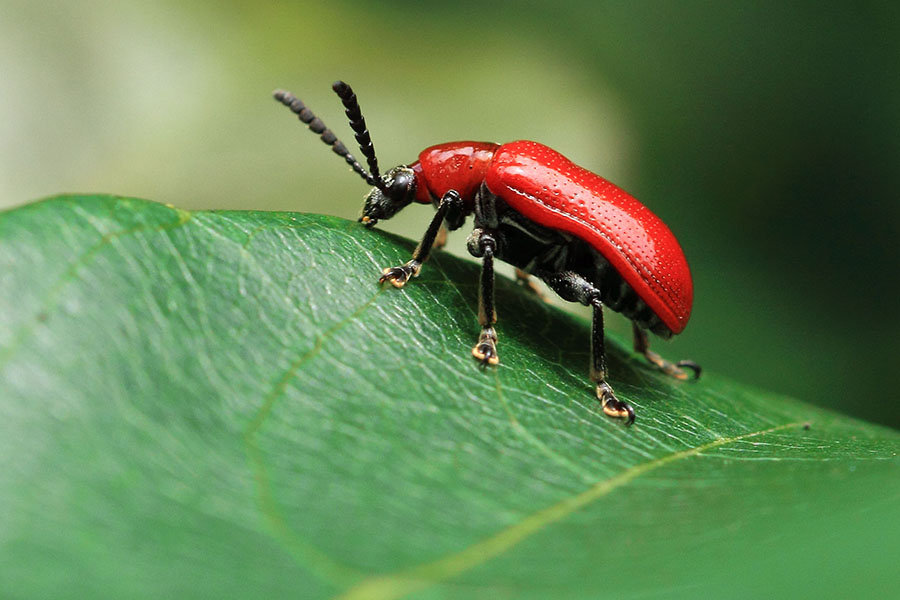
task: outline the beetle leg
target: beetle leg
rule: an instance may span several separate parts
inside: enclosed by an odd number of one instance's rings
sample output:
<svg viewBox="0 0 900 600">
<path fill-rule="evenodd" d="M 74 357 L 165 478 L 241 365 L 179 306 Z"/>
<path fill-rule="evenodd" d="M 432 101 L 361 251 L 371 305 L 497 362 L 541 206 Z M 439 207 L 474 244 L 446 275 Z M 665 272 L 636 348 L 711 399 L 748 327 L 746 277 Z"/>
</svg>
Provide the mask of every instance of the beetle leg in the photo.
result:
<svg viewBox="0 0 900 600">
<path fill-rule="evenodd" d="M 605 341 L 602 303 L 598 295 L 591 303 L 593 310 L 591 344 L 591 366 L 590 377 L 596 384 L 596 395 L 601 404 L 604 413 L 610 417 L 626 419 L 625 424 L 630 426 L 635 420 L 634 410 L 631 405 L 618 399 L 610 386 L 606 381 L 607 373 L 605 350 Z"/>
<path fill-rule="evenodd" d="M 541 287 L 531 278 L 530 274 L 523 270 L 515 267 L 515 277 L 517 282 L 527 288 L 530 292 L 534 294 L 541 300 L 547 303 L 551 303 L 550 299 Z"/>
<path fill-rule="evenodd" d="M 646 359 L 664 373 L 680 380 L 684 380 L 688 379 L 689 375 L 684 369 L 689 369 L 693 371 L 693 379 L 699 379 L 701 372 L 701 366 L 694 362 L 689 360 L 682 360 L 676 363 L 670 362 L 664 359 L 658 354 L 649 349 L 649 339 L 646 331 L 632 321 L 634 340 L 634 350 L 644 355 Z"/>
<path fill-rule="evenodd" d="M 493 259 L 497 244 L 495 238 L 490 232 L 483 230 L 476 230 L 477 237 L 470 245 L 470 252 L 482 258 L 482 268 L 480 277 L 479 296 L 479 322 L 482 328 L 478 341 L 472 350 L 472 355 L 484 365 L 490 364 L 495 365 L 499 363 L 499 359 L 496 348 L 497 336 L 493 326 L 496 322 L 496 312 L 494 306 L 494 278 Z"/>
<path fill-rule="evenodd" d="M 626 419 L 625 425 L 633 424 L 636 415 L 631 405 L 618 399 L 610 386 L 606 381 L 607 373 L 603 313 L 603 305 L 601 299 L 601 292 L 596 286 L 580 275 L 571 271 L 558 272 L 560 273 L 545 272 L 537 274 L 545 283 L 565 300 L 591 306 L 593 310 L 591 341 L 591 361 L 590 378 L 596 385 L 596 394 L 605 414 L 612 417 Z"/>
<path fill-rule="evenodd" d="M 403 265 L 383 269 L 382 275 L 379 279 L 379 283 L 389 282 L 397 288 L 402 288 L 409 279 L 418 275 L 422 265 L 427 259 L 438 235 L 447 212 L 452 208 L 461 209 L 462 202 L 458 193 L 454 190 L 449 190 L 443 195 L 432 220 L 422 239 L 414 251 L 412 259 Z"/>
<path fill-rule="evenodd" d="M 433 249 L 442 249 L 446 245 L 448 238 L 449 233 L 447 228 L 443 223 L 437 233 L 435 240 L 433 244 Z"/>
</svg>

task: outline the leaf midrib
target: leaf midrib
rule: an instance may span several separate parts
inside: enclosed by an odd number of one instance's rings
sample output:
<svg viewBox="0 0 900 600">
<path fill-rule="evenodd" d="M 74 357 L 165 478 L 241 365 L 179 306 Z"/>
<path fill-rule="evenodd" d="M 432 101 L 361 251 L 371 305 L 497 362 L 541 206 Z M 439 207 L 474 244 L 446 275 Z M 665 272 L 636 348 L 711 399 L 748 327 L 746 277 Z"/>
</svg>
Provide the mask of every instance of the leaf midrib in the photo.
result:
<svg viewBox="0 0 900 600">
<path fill-rule="evenodd" d="M 695 447 L 669 454 L 634 466 L 612 477 L 597 482 L 579 494 L 565 498 L 550 506 L 533 513 L 516 523 L 473 545 L 434 561 L 400 570 L 396 572 L 369 577 L 337 596 L 335 600 L 391 600 L 401 598 L 452 578 L 481 565 L 513 548 L 531 536 L 618 489 L 640 476 L 674 462 L 696 456 L 706 451 L 750 438 L 766 435 L 778 431 L 804 426 L 805 422 L 792 422 L 732 437 L 722 437 Z"/>
</svg>

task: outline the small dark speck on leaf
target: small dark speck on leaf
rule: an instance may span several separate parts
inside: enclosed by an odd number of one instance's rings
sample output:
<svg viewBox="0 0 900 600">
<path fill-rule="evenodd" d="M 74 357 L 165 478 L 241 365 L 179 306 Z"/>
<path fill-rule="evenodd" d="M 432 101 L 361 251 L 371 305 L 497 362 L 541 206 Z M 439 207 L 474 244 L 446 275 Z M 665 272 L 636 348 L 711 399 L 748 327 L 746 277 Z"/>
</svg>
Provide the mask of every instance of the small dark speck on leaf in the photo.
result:
<svg viewBox="0 0 900 600">
<path fill-rule="evenodd" d="M 803 424 L 803 429 L 808 431 L 809 430 L 811 429 L 811 423 L 809 422 L 807 422 Z"/>
</svg>

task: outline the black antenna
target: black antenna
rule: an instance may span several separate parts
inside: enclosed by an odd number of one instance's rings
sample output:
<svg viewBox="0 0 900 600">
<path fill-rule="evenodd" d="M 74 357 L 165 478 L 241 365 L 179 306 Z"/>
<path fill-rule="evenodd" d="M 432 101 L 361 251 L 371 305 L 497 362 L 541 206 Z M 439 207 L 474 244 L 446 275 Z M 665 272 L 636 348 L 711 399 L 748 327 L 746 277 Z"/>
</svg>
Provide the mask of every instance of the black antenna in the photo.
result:
<svg viewBox="0 0 900 600">
<path fill-rule="evenodd" d="M 376 178 L 380 177 L 375 150 L 355 93 L 349 85 L 342 81 L 338 80 L 331 87 L 340 98 L 345 108 L 345 113 L 349 120 L 349 124 L 355 133 L 355 138 L 363 154 L 366 158 L 371 173 Z"/>
<path fill-rule="evenodd" d="M 290 92 L 282 90 L 274 90 L 273 97 L 296 114 L 303 123 L 307 124 L 310 130 L 319 135 L 322 141 L 331 147 L 334 152 L 345 159 L 355 172 L 361 176 L 369 185 L 373 185 L 384 191 L 386 186 L 378 174 L 376 165 L 375 175 L 368 173 L 331 130 L 326 127 L 323 121 L 314 115 L 310 109 Z M 370 159 L 365 149 L 361 147 L 371 165 L 374 160 L 374 154 Z M 374 152 L 374 148 L 369 140 L 368 147 Z M 357 141 L 360 137 L 357 132 Z M 368 131 L 365 136 L 368 138 Z M 363 120 L 363 130 L 365 125 Z"/>
</svg>

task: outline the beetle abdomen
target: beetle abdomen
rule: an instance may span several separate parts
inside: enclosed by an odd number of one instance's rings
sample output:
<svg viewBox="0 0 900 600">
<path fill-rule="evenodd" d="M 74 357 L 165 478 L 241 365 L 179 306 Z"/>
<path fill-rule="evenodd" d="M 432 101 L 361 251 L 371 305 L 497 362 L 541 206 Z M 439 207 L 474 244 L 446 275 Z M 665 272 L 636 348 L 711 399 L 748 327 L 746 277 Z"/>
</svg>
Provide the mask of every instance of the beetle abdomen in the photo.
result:
<svg viewBox="0 0 900 600">
<path fill-rule="evenodd" d="M 681 247 L 667 226 L 647 208 L 625 191 L 599 176 L 575 164 L 549 147 L 530 141 L 518 141 L 500 146 L 496 151 L 485 179 L 488 189 L 525 217 L 543 226 L 572 234 L 583 240 L 600 253 L 673 333 L 682 332 L 691 314 L 693 294 L 691 275 Z"/>
</svg>

